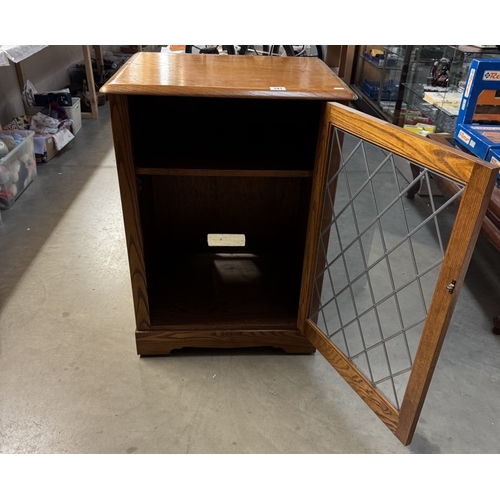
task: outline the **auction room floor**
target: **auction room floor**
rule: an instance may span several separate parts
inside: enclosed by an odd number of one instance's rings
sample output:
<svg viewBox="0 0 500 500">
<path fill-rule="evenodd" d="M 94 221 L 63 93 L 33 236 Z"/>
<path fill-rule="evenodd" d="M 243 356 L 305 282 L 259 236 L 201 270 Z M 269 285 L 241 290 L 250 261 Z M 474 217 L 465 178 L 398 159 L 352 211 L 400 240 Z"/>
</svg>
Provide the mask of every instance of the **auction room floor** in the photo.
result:
<svg viewBox="0 0 500 500">
<path fill-rule="evenodd" d="M 320 355 L 287 355 L 275 350 L 201 351 L 179 351 L 168 357 L 138 357 L 135 350 L 133 306 L 108 107 L 99 107 L 99 120 L 86 120 L 73 142 L 47 164 L 39 165 L 37 178 L 9 211 L 1 211 L 0 246 L 0 453 L 499 453 L 500 449 L 500 337 L 492 334 L 492 317 L 500 312 L 500 269 L 498 253 L 480 237 L 411 446 L 404 447 Z"/>
</svg>

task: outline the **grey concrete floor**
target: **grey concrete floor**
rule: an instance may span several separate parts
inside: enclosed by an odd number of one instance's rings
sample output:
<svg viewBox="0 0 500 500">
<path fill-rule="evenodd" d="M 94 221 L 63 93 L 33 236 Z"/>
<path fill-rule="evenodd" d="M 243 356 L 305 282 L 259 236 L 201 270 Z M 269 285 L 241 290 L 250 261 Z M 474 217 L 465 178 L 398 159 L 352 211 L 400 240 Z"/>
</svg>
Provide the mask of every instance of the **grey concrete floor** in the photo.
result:
<svg viewBox="0 0 500 500">
<path fill-rule="evenodd" d="M 291 453 L 334 454 L 343 453 L 496 453 L 500 451 L 500 337 L 491 333 L 491 316 L 500 313 L 500 270 L 498 254 L 484 240 L 479 240 L 412 444 L 404 448 L 320 355 L 291 356 L 274 350 L 202 351 L 180 351 L 168 357 L 140 358 L 135 351 L 133 308 L 115 163 L 107 105 L 102 107 L 99 120 L 85 120 L 75 140 L 48 164 L 39 166 L 37 178 L 9 211 L 3 211 L 0 232 L 0 453 Z"/>
</svg>

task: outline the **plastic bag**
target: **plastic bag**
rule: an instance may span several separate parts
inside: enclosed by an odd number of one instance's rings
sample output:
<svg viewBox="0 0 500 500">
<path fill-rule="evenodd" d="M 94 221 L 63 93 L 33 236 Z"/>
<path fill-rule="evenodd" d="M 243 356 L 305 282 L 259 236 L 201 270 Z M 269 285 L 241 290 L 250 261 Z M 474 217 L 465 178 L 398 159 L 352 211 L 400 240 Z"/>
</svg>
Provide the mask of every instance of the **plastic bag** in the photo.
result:
<svg viewBox="0 0 500 500">
<path fill-rule="evenodd" d="M 60 121 L 49 116 L 39 112 L 32 117 L 30 129 L 37 133 L 46 133 L 55 134 L 59 131 Z"/>
<path fill-rule="evenodd" d="M 35 99 L 34 94 L 37 93 L 36 89 L 32 83 L 28 80 L 27 79 L 25 86 L 23 90 L 23 98 L 28 107 L 35 106 Z"/>
</svg>

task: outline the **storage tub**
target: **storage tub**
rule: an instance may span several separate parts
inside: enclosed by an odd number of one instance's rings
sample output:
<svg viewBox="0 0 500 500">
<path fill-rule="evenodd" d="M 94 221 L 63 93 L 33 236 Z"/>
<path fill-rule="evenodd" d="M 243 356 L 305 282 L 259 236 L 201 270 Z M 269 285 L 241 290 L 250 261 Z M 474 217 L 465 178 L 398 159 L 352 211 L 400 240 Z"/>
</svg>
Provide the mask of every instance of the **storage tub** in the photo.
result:
<svg viewBox="0 0 500 500">
<path fill-rule="evenodd" d="M 5 156 L 0 159 L 0 209 L 9 209 L 21 194 L 31 183 L 37 174 L 36 162 L 34 152 L 33 131 L 25 130 L 6 130 L 0 132 L 0 134 L 11 135 L 17 134 L 23 137 L 23 141 L 12 150 Z"/>
</svg>

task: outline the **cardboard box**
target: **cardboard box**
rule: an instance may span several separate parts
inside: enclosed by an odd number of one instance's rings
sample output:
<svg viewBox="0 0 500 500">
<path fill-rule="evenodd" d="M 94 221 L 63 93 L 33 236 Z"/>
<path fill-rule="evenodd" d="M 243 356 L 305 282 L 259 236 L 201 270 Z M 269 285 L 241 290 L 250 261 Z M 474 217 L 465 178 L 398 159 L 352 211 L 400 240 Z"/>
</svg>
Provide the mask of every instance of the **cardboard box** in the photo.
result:
<svg viewBox="0 0 500 500">
<path fill-rule="evenodd" d="M 487 161 L 497 166 L 500 166 L 500 149 L 491 149 L 489 153 L 487 159 Z"/>
<path fill-rule="evenodd" d="M 481 159 L 486 159 L 491 148 L 500 148 L 500 59 L 474 59 L 471 63 L 457 118 L 455 132 L 455 140 Z"/>
<path fill-rule="evenodd" d="M 478 124 L 456 124 L 455 137 L 458 142 L 479 158 L 486 159 L 490 150 L 491 149 L 500 147 L 500 126 L 490 126 Z"/>
<path fill-rule="evenodd" d="M 70 130 L 66 128 L 61 130 L 56 134 L 37 134 L 33 137 L 35 157 L 37 163 L 46 163 L 49 161 L 72 140 L 74 136 L 68 131 Z"/>
<path fill-rule="evenodd" d="M 52 159 L 58 152 L 55 145 L 54 137 L 48 134 L 45 136 L 34 136 L 35 151 L 36 163 L 46 163 Z"/>
</svg>

